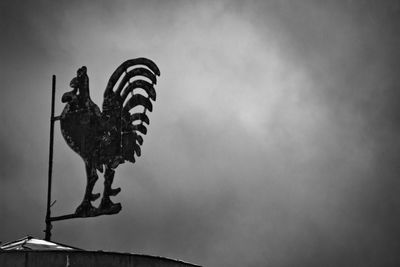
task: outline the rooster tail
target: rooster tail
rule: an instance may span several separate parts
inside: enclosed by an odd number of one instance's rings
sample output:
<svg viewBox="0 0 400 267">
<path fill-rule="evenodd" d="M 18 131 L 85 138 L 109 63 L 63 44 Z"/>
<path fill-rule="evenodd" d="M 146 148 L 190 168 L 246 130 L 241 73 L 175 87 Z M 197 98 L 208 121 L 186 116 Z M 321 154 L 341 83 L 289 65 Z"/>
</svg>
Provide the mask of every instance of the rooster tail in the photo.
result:
<svg viewBox="0 0 400 267">
<path fill-rule="evenodd" d="M 138 58 L 127 60 L 118 67 L 111 76 L 104 92 L 104 96 L 103 111 L 108 120 L 113 122 L 111 126 L 119 131 L 120 153 L 123 159 L 131 162 L 135 162 L 135 156 L 141 156 L 141 146 L 143 143 L 143 135 L 147 134 L 147 129 L 145 125 L 149 125 L 150 121 L 146 113 L 153 111 L 153 106 L 152 101 L 156 101 L 156 92 L 154 86 L 157 82 L 157 78 L 160 74 L 158 67 L 153 61 L 145 58 Z"/>
</svg>

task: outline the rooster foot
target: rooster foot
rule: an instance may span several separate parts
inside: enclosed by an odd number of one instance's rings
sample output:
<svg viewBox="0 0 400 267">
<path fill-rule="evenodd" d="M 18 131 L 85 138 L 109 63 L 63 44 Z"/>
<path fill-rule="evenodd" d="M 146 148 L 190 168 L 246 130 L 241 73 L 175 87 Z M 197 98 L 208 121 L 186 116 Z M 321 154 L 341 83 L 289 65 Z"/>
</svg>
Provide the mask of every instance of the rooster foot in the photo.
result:
<svg viewBox="0 0 400 267">
<path fill-rule="evenodd" d="M 102 214 L 114 214 L 118 213 L 121 209 L 122 208 L 120 203 L 113 203 L 110 199 L 104 198 L 103 198 L 98 208 L 98 212 Z"/>
<path fill-rule="evenodd" d="M 109 195 L 111 196 L 115 196 L 120 193 L 121 189 L 122 188 L 114 188 L 116 189 L 112 189 L 109 191 Z"/>
<path fill-rule="evenodd" d="M 75 212 L 76 215 L 80 217 L 90 217 L 98 215 L 96 214 L 98 213 L 96 208 L 91 205 L 90 201 L 86 200 L 84 200 L 78 207 Z"/>
</svg>

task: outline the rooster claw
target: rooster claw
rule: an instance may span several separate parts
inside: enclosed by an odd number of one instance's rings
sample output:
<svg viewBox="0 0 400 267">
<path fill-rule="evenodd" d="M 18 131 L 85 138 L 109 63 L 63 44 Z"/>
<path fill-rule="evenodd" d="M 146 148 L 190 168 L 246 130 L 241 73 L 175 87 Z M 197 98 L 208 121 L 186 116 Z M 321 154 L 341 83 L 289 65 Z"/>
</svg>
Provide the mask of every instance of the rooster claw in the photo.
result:
<svg viewBox="0 0 400 267">
<path fill-rule="evenodd" d="M 114 189 L 111 189 L 109 193 L 110 196 L 115 196 L 120 193 L 121 189 L 122 188 L 118 188 Z"/>
<path fill-rule="evenodd" d="M 122 208 L 121 204 L 120 203 L 116 203 L 114 204 L 111 200 L 103 199 L 102 200 L 98 208 L 98 212 L 102 214 L 107 214 L 109 215 L 119 213 L 119 212 Z"/>
<path fill-rule="evenodd" d="M 94 193 L 96 194 L 91 194 L 90 199 L 91 201 L 95 201 L 96 200 L 100 197 L 100 193 Z"/>
<path fill-rule="evenodd" d="M 84 200 L 78 207 L 75 212 L 76 215 L 80 217 L 89 217 L 96 216 L 97 214 L 97 209 L 91 205 L 91 204 L 88 200 Z"/>
</svg>

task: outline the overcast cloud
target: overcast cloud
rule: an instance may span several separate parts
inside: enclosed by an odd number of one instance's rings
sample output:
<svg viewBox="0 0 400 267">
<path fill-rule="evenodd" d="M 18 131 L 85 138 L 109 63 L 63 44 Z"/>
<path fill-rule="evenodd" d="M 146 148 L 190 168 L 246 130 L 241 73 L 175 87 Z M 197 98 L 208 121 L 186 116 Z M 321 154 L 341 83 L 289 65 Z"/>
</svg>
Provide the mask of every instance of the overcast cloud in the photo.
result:
<svg viewBox="0 0 400 267">
<path fill-rule="evenodd" d="M 86 249 L 140 253 L 176 258 L 208 266 L 399 266 L 400 195 L 400 112 L 399 108 L 400 60 L 400 5 L 398 1 L 303 1 L 1 1 L 0 8 L 1 49 L 0 148 L 0 241 L 10 241 L 29 234 L 42 239 L 46 200 L 51 74 L 57 75 L 56 113 L 62 112 L 61 97 L 78 68 L 87 65 L 92 98 L 99 106 L 107 80 L 115 68 L 127 58 L 148 57 L 158 63 L 161 73 L 157 86 L 158 96 L 150 117 L 151 124 L 142 149 L 142 156 L 134 165 L 127 163 L 117 169 L 115 183 L 123 191 L 113 200 L 121 202 L 123 209 L 119 215 L 54 223 L 53 240 Z M 65 143 L 56 123 L 55 142 L 53 198 L 58 201 L 52 209 L 54 216 L 72 212 L 81 201 L 86 181 L 83 162 Z M 101 178 L 95 190 L 103 190 Z"/>
</svg>

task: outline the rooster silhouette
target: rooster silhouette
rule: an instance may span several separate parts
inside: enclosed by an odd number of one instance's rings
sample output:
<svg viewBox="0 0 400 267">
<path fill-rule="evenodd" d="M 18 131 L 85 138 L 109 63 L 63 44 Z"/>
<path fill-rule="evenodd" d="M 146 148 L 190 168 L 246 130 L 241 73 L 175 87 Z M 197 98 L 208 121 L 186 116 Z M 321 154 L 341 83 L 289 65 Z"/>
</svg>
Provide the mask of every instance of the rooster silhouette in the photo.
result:
<svg viewBox="0 0 400 267">
<path fill-rule="evenodd" d="M 155 62 L 145 58 L 136 58 L 124 62 L 112 74 L 105 89 L 102 110 L 91 100 L 89 90 L 89 78 L 87 74 L 87 68 L 84 66 L 78 69 L 76 77 L 71 80 L 70 85 L 73 90 L 62 95 L 62 102 L 67 104 L 60 116 L 60 125 L 62 134 L 68 145 L 84 159 L 86 169 L 87 183 L 83 200 L 74 213 L 78 216 L 87 217 L 118 213 L 121 209 L 121 204 L 111 202 L 110 197 L 118 194 L 121 188 L 112 188 L 115 170 L 118 166 L 126 161 L 135 163 L 135 155 L 140 156 L 143 137 L 147 132 L 145 124 L 149 125 L 149 119 L 145 111 L 152 111 L 152 101 L 156 101 L 156 93 L 154 87 L 157 81 L 156 77 L 161 74 Z M 93 189 L 98 177 L 97 171 L 104 172 L 104 191 L 100 204 L 96 209 L 91 203 L 100 197 L 100 193 L 92 193 Z"/>
</svg>

